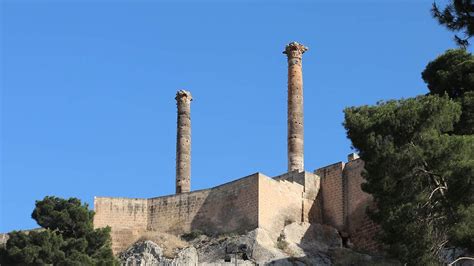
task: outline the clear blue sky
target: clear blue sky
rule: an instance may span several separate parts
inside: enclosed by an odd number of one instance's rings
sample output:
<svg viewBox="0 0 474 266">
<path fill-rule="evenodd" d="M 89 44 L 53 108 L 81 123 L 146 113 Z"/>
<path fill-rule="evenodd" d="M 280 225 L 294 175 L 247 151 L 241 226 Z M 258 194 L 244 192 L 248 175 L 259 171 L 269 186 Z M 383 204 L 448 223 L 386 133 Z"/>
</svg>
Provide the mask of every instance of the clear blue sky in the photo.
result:
<svg viewBox="0 0 474 266">
<path fill-rule="evenodd" d="M 272 176 L 286 172 L 286 59 L 282 52 L 286 43 L 295 40 L 311 48 L 304 56 L 305 136 L 305 164 L 308 171 L 345 159 L 351 148 L 342 125 L 344 107 L 375 103 L 379 100 L 411 97 L 428 92 L 419 74 L 428 62 L 447 49 L 453 47 L 452 34 L 441 27 L 431 17 L 429 11 L 432 1 L 324 1 L 268 1 L 257 3 L 233 1 L 224 4 L 216 2 L 104 1 L 25 1 L 3 0 L 1 6 L 1 127 L 1 177 L 0 232 L 37 227 L 30 217 L 35 201 L 49 195 L 79 198 L 93 206 L 93 196 L 152 197 L 174 193 L 176 120 L 175 92 L 183 87 L 194 94 L 192 106 L 192 189 L 208 188 L 256 172 Z"/>
</svg>

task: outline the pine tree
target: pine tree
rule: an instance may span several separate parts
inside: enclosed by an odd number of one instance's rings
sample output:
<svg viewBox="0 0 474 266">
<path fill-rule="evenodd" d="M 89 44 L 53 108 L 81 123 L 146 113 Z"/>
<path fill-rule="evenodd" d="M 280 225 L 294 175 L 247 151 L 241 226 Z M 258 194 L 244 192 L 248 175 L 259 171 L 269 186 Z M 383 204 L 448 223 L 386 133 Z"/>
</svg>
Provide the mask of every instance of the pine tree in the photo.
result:
<svg viewBox="0 0 474 266">
<path fill-rule="evenodd" d="M 474 115 L 474 70 L 473 55 L 461 49 L 448 51 L 428 64 L 422 75 L 430 91 L 427 95 L 403 100 L 396 100 L 381 102 L 374 106 L 353 107 L 345 109 L 345 126 L 348 137 L 365 162 L 364 182 L 362 189 L 373 196 L 378 208 L 369 213 L 370 217 L 382 227 L 380 239 L 386 245 L 390 253 L 409 265 L 427 265 L 437 262 L 438 255 L 442 248 L 452 246 L 464 247 L 474 251 Z"/>
<path fill-rule="evenodd" d="M 110 227 L 95 229 L 93 227 L 93 218 L 94 212 L 89 209 L 87 204 L 82 204 L 80 200 L 75 198 L 71 198 L 66 200 L 61 198 L 49 196 L 40 201 L 37 201 L 32 216 L 43 229 L 27 233 L 15 231 L 9 234 L 9 238 L 4 249 L 0 250 L 0 263 L 17 265 L 32 264 L 77 265 L 118 265 L 111 249 Z"/>
</svg>

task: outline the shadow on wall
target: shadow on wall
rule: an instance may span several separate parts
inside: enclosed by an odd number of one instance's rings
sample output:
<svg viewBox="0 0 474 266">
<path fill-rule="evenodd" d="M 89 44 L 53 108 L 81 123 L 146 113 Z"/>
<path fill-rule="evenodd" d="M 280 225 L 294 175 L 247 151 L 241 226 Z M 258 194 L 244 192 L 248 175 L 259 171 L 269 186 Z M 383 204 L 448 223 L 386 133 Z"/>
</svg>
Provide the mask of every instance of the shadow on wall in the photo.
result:
<svg viewBox="0 0 474 266">
<path fill-rule="evenodd" d="M 361 202 L 348 214 L 347 219 L 348 223 L 347 227 L 347 231 L 349 235 L 349 238 L 353 245 L 359 250 L 372 253 L 379 253 L 383 246 L 375 239 L 377 235 L 381 228 L 367 216 L 367 210 L 375 208 L 375 205 L 373 203 L 365 201 L 366 202 Z"/>
<path fill-rule="evenodd" d="M 360 159 L 349 160 L 344 169 L 345 188 L 344 229 L 348 234 L 350 240 L 356 249 L 374 253 L 380 252 L 382 246 L 376 240 L 376 234 L 380 231 L 380 227 L 373 222 L 367 215 L 367 210 L 376 208 L 371 195 L 362 191 L 361 184 L 365 182 L 362 174 L 364 167 L 364 162 Z"/>
<path fill-rule="evenodd" d="M 315 223 L 324 224 L 323 206 L 322 195 L 321 189 L 322 190 L 323 189 L 321 186 L 319 192 L 313 204 L 311 207 L 309 212 L 308 217 L 310 223 Z"/>
<path fill-rule="evenodd" d="M 197 211 L 191 223 L 190 227 L 191 231 L 199 230 L 209 235 L 213 235 L 225 233 L 243 233 L 258 227 L 258 175 L 257 178 L 252 178 L 246 182 L 240 182 L 230 186 L 224 186 L 211 189 L 201 206 Z M 247 182 L 252 180 L 255 182 Z"/>
<path fill-rule="evenodd" d="M 374 207 L 372 197 L 361 189 L 361 185 L 364 181 L 361 174 L 364 168 L 364 162 L 350 153 L 347 163 L 340 162 L 321 168 L 316 171 L 321 176 L 321 188 L 316 201 L 310 212 L 313 222 L 325 224 L 332 226 L 338 229 L 340 233 L 344 238 L 345 245 L 351 246 L 351 242 L 356 249 L 374 253 L 380 250 L 380 245 L 375 239 L 376 234 L 380 229 L 367 215 L 367 207 Z"/>
<path fill-rule="evenodd" d="M 220 186 L 209 189 L 150 199 L 149 200 L 149 209 L 147 230 L 164 232 L 176 234 L 188 233 L 194 230 L 198 230 L 210 235 L 218 233 L 241 232 L 254 229 L 258 226 L 258 181 L 261 174 L 255 174 Z"/>
<path fill-rule="evenodd" d="M 94 202 L 96 213 L 94 220 L 94 227 L 112 226 L 112 250 L 116 253 L 142 237 L 147 231 L 177 234 L 189 233 L 196 229 L 209 234 L 234 232 L 241 233 L 258 228 L 258 189 L 259 179 L 264 175 L 257 173 L 214 188 L 173 195 L 147 199 L 110 198 L 104 197 L 96 197 Z"/>
</svg>

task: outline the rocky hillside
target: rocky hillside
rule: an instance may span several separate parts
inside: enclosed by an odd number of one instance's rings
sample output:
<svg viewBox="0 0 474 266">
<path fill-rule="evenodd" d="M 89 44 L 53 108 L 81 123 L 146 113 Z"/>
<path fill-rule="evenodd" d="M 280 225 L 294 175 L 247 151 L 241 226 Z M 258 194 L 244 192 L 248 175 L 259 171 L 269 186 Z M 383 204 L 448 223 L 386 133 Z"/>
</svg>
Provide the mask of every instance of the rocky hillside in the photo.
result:
<svg viewBox="0 0 474 266">
<path fill-rule="evenodd" d="M 337 231 L 331 227 L 317 224 L 299 223 L 292 223 L 284 227 L 279 236 L 271 235 L 263 229 L 257 229 L 242 235 L 222 235 L 210 237 L 196 232 L 182 236 L 181 239 L 168 235 L 150 236 L 150 240 L 144 239 L 139 241 L 119 255 L 122 264 L 127 266 L 142 265 L 235 265 L 236 258 L 239 265 L 367 265 L 400 265 L 396 262 L 387 260 L 382 258 L 356 252 L 342 246 L 342 240 Z"/>
</svg>

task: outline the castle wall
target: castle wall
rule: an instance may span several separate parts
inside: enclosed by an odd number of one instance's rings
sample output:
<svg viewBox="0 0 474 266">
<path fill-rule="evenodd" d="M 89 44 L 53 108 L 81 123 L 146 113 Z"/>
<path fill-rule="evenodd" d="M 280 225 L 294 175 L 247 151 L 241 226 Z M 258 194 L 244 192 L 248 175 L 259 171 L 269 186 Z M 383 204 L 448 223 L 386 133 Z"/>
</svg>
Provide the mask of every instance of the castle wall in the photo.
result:
<svg viewBox="0 0 474 266">
<path fill-rule="evenodd" d="M 344 173 L 344 177 L 346 184 L 346 195 L 347 199 L 346 206 L 346 215 L 345 219 L 346 227 L 349 232 L 353 232 L 356 228 L 364 219 L 365 215 L 365 211 L 371 201 L 370 195 L 366 193 L 361 190 L 360 185 L 364 182 L 361 173 L 363 171 L 364 163 L 361 159 L 348 162 L 345 166 Z"/>
<path fill-rule="evenodd" d="M 259 219 L 258 223 L 259 227 L 264 229 L 278 236 L 278 235 L 286 224 L 293 222 L 302 222 L 302 211 L 303 205 L 302 196 L 304 192 L 304 188 L 301 184 L 283 179 L 276 180 L 263 176 L 261 176 L 259 180 L 259 206 L 258 213 Z"/>
<path fill-rule="evenodd" d="M 344 226 L 344 182 L 343 178 L 344 162 L 340 162 L 318 169 L 314 172 L 320 177 L 321 186 L 320 193 L 318 196 L 322 209 L 322 219 L 323 223 L 331 225 L 339 230 L 343 230 Z"/>
<path fill-rule="evenodd" d="M 277 180 L 284 180 L 288 181 L 295 182 L 303 186 L 303 190 L 302 199 L 302 221 L 305 222 L 318 223 L 322 223 L 321 208 L 320 202 L 316 199 L 319 193 L 320 187 L 320 177 L 315 174 L 308 172 L 303 172 L 294 171 L 277 176 L 272 179 Z"/>
<path fill-rule="evenodd" d="M 374 207 L 372 197 L 368 194 L 362 191 L 361 186 L 364 180 L 361 174 L 364 168 L 364 162 L 360 159 L 353 159 L 346 163 L 341 162 L 318 169 L 315 171 L 321 178 L 321 188 L 316 203 L 321 205 L 321 219 L 324 224 L 330 225 L 347 234 L 356 248 L 368 251 L 375 251 L 379 250 L 380 246 L 375 240 L 375 236 L 380 229 L 377 225 L 370 220 L 366 213 L 368 207 Z"/>
<path fill-rule="evenodd" d="M 360 158 L 346 163 L 344 170 L 344 177 L 346 184 L 346 192 L 347 198 L 345 223 L 346 221 L 346 229 L 350 236 L 351 240 L 356 247 L 363 250 L 372 251 L 378 250 L 380 246 L 375 240 L 376 233 L 380 230 L 378 225 L 375 224 L 367 215 L 366 211 L 368 207 L 373 208 L 374 206 L 372 196 L 362 191 L 361 186 L 364 180 L 361 174 L 364 168 L 364 163 Z"/>
<path fill-rule="evenodd" d="M 101 227 L 110 226 L 112 229 L 111 236 L 113 245 L 112 246 L 114 252 L 124 249 L 136 241 L 147 228 L 148 204 L 147 199 L 117 198 L 95 197 L 94 202 L 95 215 L 94 216 L 94 227 Z"/>
<path fill-rule="evenodd" d="M 149 199 L 149 208 L 148 229 L 154 231 L 177 233 L 177 234 L 191 231 L 191 224 L 197 213 L 202 207 L 211 190 L 209 189 L 198 191 Z"/>
<path fill-rule="evenodd" d="M 149 199 L 138 199 L 116 198 L 96 197 L 94 201 L 95 212 L 94 223 L 95 228 L 108 226 L 112 227 L 112 246 L 114 253 L 121 251 L 142 237 L 146 231 L 155 231 L 179 234 L 197 230 L 212 234 L 230 232 L 242 232 L 258 228 L 258 189 L 260 174 L 256 173 L 252 175 L 209 189 Z"/>
<path fill-rule="evenodd" d="M 257 173 L 217 187 L 210 189 L 157 198 L 153 198 L 149 200 L 149 230 L 153 230 L 178 234 L 195 230 L 199 230 L 209 233 L 241 232 L 253 229 L 258 226 L 258 182 L 260 174 Z"/>
<path fill-rule="evenodd" d="M 148 199 L 106 198 L 96 197 L 94 202 L 96 214 L 94 218 L 95 227 L 111 226 L 114 253 L 122 250 L 140 238 L 147 231 L 155 231 L 181 234 L 197 230 L 212 234 L 249 231 L 258 227 L 263 228 L 276 235 L 280 233 L 286 223 L 297 222 L 323 223 L 330 225 L 347 234 L 356 247 L 365 250 L 376 251 L 379 247 L 373 236 L 380 230 L 366 215 L 366 207 L 373 207 L 373 199 L 360 189 L 360 185 L 364 181 L 361 174 L 365 165 L 361 159 L 355 159 L 346 163 L 340 162 L 318 169 L 313 173 L 294 171 L 273 178 L 257 173 L 214 188 Z"/>
</svg>

